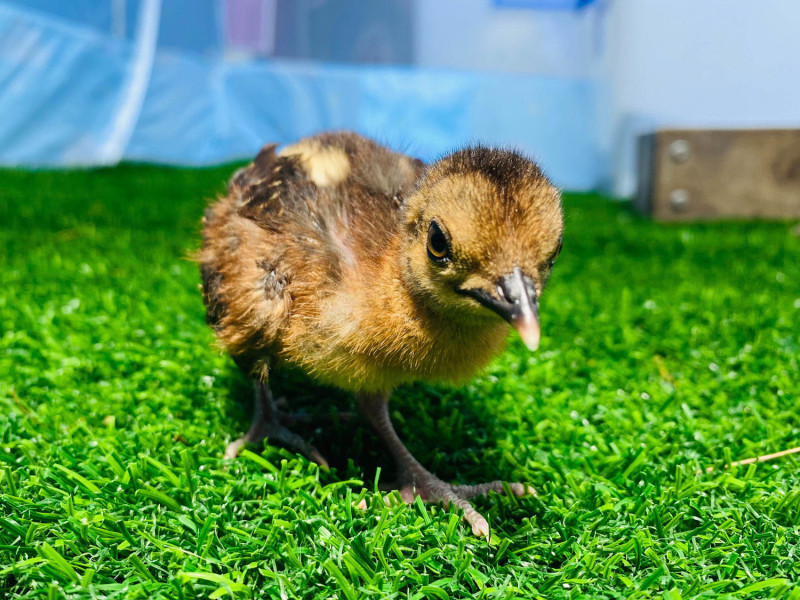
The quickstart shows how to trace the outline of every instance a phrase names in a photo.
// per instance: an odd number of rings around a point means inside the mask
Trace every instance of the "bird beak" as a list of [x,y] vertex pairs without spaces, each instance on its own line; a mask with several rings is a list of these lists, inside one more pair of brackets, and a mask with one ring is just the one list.
[[540,329],[538,311],[538,296],[535,285],[532,279],[524,275],[519,267],[515,267],[513,272],[499,279],[496,288],[496,295],[481,289],[460,290],[461,292],[474,298],[484,306],[495,312],[509,322],[517,331],[528,349],[533,351],[538,348],[540,337]]

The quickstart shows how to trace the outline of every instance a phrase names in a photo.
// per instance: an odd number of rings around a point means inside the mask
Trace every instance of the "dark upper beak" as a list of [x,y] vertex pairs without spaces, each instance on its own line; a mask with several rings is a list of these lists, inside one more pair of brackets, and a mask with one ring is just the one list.
[[474,298],[483,305],[492,310],[508,321],[517,330],[528,349],[532,351],[538,348],[540,336],[540,330],[538,312],[538,296],[534,281],[529,277],[523,274],[519,267],[515,267],[513,272],[501,278],[498,282],[496,288],[496,295],[481,289],[461,290],[461,292]]

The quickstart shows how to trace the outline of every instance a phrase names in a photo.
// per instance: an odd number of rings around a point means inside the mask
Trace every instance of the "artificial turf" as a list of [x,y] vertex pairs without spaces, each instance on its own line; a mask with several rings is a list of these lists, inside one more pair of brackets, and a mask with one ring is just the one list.
[[[474,537],[456,512],[436,506],[385,504],[374,485],[391,477],[391,461],[359,418],[344,418],[352,399],[294,378],[277,381],[277,390],[304,419],[294,428],[320,448],[334,466],[329,473],[282,449],[245,453],[230,465],[221,458],[226,442],[247,428],[251,390],[230,359],[218,352],[204,320],[198,271],[188,257],[199,244],[199,222],[205,203],[222,190],[233,167],[193,170],[124,165],[118,168],[65,172],[0,171],[0,597],[5,598],[601,598],[800,597],[800,476],[796,457],[725,470],[726,462],[800,446],[800,242],[789,223],[655,224],[636,216],[627,205],[567,193],[565,247],[541,304],[542,350],[529,354],[516,338],[488,370],[461,388],[421,383],[396,392],[393,408],[396,427],[418,459],[448,481],[475,482],[500,478],[532,482],[539,497],[494,497],[476,502],[495,530],[492,542]],[[353,507],[361,498],[369,503],[366,512]]]

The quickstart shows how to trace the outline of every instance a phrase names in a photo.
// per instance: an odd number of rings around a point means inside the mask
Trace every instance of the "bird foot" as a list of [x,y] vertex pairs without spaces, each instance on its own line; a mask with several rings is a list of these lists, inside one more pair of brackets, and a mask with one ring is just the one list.
[[276,420],[254,422],[249,431],[242,437],[228,444],[224,455],[225,459],[235,459],[241,448],[249,444],[262,446],[264,440],[268,439],[270,443],[274,443],[294,452],[300,453],[326,469],[329,467],[328,462],[314,446],[308,443],[300,436],[290,430]]
[[443,503],[445,506],[454,505],[464,511],[464,518],[470,525],[475,535],[489,538],[490,534],[489,522],[474,508],[468,500],[477,496],[486,495],[491,491],[502,493],[507,487],[516,497],[535,493],[532,487],[521,483],[512,483],[508,484],[498,481],[475,485],[452,485],[442,481],[422,466],[411,454],[397,435],[391,422],[388,411],[388,395],[371,395],[365,394],[358,397],[359,405],[365,417],[370,423],[395,459],[399,474],[399,492],[404,502],[413,503],[418,495],[423,501]]
[[235,459],[241,448],[248,444],[262,445],[265,439],[278,444],[292,451],[302,454],[326,469],[329,469],[328,463],[315,447],[281,423],[281,412],[278,408],[279,404],[287,405],[285,399],[274,400],[266,381],[256,381],[255,386],[255,400],[253,418],[250,428],[244,436],[228,444],[224,454],[225,459]]
[[479,496],[485,496],[491,491],[504,494],[506,485],[515,496],[535,495],[535,490],[529,485],[518,483],[505,483],[499,480],[475,485],[453,485],[442,481],[424,469],[422,473],[414,473],[414,477],[396,488],[404,501],[409,504],[414,502],[418,495],[424,502],[440,502],[446,507],[452,504],[464,511],[464,518],[470,525],[474,535],[489,538],[490,530],[488,522],[470,503],[469,499]]

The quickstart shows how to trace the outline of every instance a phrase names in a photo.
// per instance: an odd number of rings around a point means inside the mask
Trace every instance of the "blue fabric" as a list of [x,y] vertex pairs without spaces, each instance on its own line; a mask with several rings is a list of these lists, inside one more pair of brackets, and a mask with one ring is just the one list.
[[[597,92],[592,81],[484,72],[273,61],[226,62],[220,58],[161,49],[157,52],[144,102],[123,158],[163,163],[201,165],[252,157],[265,142],[287,143],[326,129],[352,129],[427,160],[471,142],[516,147],[537,158],[556,183],[568,189],[593,189],[601,179],[594,125]],[[8,165],[54,165],[101,164],[108,161],[104,148],[130,67],[131,42],[113,39],[88,28],[67,25],[0,5],[0,163]]]
[[0,4],[0,126],[0,163],[8,165],[67,165],[96,164],[104,162],[104,144],[107,138],[112,118],[121,100],[122,84],[126,75],[130,54],[129,44],[96,34],[90,29],[66,26],[38,16],[13,10]]
[[126,155],[134,160],[204,164],[251,156],[266,142],[286,143],[326,129],[352,129],[429,161],[464,144],[477,142],[518,148],[538,158],[553,180],[570,189],[591,189],[600,180],[599,165],[593,138],[596,90],[592,82],[541,77],[387,67],[363,67],[305,63],[253,62],[238,65],[159,54],[140,120]]

